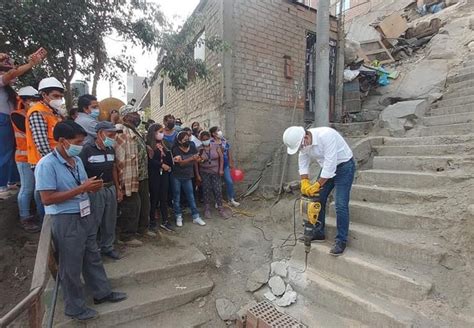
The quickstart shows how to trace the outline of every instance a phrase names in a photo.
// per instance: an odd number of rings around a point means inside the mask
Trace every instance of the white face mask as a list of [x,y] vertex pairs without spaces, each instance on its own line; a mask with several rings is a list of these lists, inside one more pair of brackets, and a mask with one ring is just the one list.
[[217,134],[218,138],[222,138],[223,136],[223,132],[222,131],[218,131]]
[[49,102],[49,104],[50,106],[59,111],[61,111],[62,106],[64,103],[63,99],[54,99]]

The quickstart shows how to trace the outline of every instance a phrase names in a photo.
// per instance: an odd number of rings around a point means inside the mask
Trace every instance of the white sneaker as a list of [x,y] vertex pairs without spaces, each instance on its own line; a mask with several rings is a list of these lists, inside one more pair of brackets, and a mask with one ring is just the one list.
[[236,207],[241,206],[239,205],[241,204],[233,199],[231,199],[230,202],[234,207]]
[[177,216],[176,219],[176,226],[178,227],[182,227],[183,225],[183,220],[182,216]]
[[196,217],[198,218],[193,219],[193,223],[197,224],[201,226],[202,226],[206,225],[205,221],[201,219],[203,218],[199,217]]
[[156,237],[157,235],[156,233],[150,230],[147,230],[145,234],[150,237]]

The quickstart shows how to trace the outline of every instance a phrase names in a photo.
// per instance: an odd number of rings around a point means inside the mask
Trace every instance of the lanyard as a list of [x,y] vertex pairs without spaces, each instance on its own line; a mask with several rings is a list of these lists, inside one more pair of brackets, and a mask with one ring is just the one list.
[[[77,163],[76,163],[75,167],[77,175],[77,177],[73,169],[66,163],[64,163],[64,164],[76,182],[76,183],[79,187],[81,184],[81,179],[79,169]],[[60,163],[62,164],[58,157],[55,150],[54,152],[53,150],[53,154]]]

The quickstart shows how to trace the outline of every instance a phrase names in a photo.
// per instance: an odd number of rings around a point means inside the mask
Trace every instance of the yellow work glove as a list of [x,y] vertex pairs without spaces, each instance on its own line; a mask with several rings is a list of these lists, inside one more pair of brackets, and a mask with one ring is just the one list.
[[319,193],[321,187],[319,182],[315,182],[314,184],[310,185],[307,189],[307,195],[310,196],[314,196],[318,193]]
[[300,190],[302,195],[309,196],[308,191],[308,190],[311,186],[309,179],[302,179],[301,181],[301,185]]

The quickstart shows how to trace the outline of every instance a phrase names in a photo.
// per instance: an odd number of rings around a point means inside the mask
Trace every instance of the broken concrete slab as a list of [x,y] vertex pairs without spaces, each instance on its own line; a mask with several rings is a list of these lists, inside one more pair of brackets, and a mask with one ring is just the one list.
[[231,320],[235,320],[236,319],[236,315],[237,309],[234,303],[233,304],[230,300],[223,298],[216,300],[216,309],[220,318],[225,321]]
[[278,261],[280,262],[275,262],[271,263],[271,274],[272,276],[277,275],[283,278],[286,278],[287,275],[288,263],[283,261]]
[[270,275],[270,266],[269,264],[265,264],[253,272],[250,276],[247,281],[247,291],[253,292],[259,289],[265,284],[267,283]]
[[264,296],[266,299],[272,302],[278,299],[277,298],[271,291],[269,291],[265,293]]
[[268,283],[271,289],[272,293],[276,296],[280,296],[284,294],[286,289],[285,283],[282,278],[278,276],[271,277]]
[[428,102],[425,100],[415,100],[411,101],[406,101],[397,103],[389,106],[381,113],[380,118],[383,128],[386,128],[392,136],[400,137],[404,135],[406,131],[412,129],[416,124],[418,119],[422,118],[425,114],[428,107]]
[[438,34],[433,37],[428,45],[428,59],[453,59],[456,55],[456,50],[457,46],[455,42],[451,36],[446,34]]
[[282,307],[286,307],[296,302],[297,296],[297,294],[293,289],[289,283],[286,288],[286,290],[283,296],[275,302],[275,304]]
[[[436,60],[424,60],[420,62],[407,72],[399,81],[391,87],[386,88],[387,92],[381,101],[383,103],[393,103],[397,101],[404,100],[423,99],[429,97],[430,94],[439,93],[443,91],[445,86],[448,72],[448,60],[438,59]],[[393,102],[389,100],[393,98]]]

